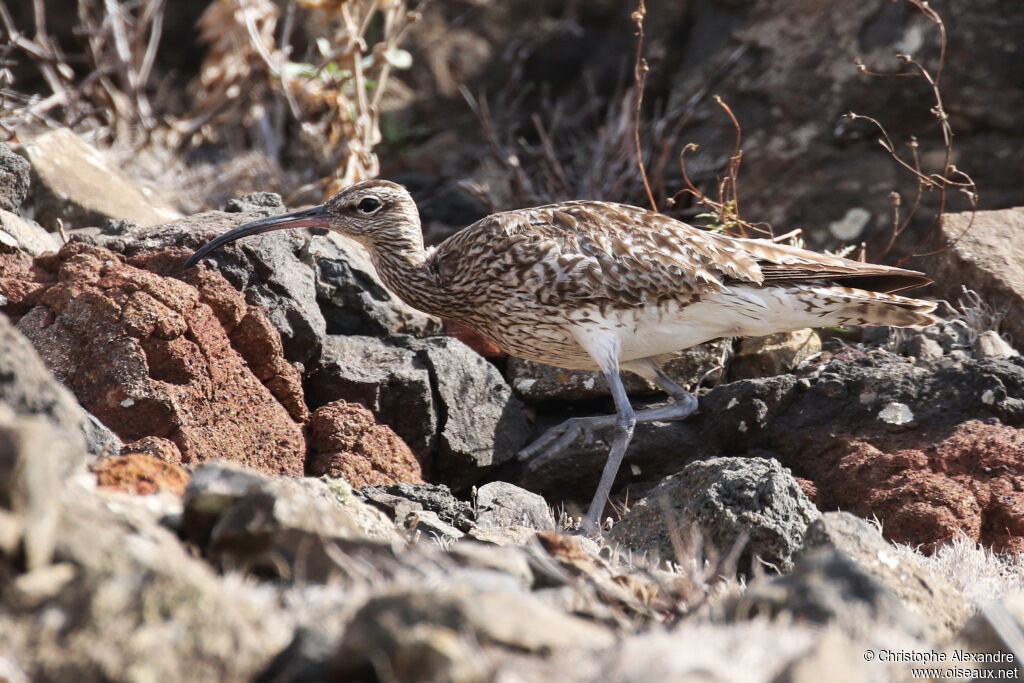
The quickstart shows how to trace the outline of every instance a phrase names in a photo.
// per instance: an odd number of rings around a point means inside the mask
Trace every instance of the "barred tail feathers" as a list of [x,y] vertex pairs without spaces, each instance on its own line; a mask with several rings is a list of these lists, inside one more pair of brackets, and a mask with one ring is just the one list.
[[938,303],[903,296],[844,287],[832,287],[812,287],[814,297],[824,302],[839,304],[833,308],[833,313],[830,317],[837,320],[838,324],[890,326],[899,327],[918,327],[927,326],[939,322],[939,318],[932,314]]

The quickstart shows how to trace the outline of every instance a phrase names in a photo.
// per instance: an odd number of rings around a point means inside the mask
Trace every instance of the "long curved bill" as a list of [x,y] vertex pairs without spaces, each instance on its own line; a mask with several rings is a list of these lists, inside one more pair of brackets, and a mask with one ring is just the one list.
[[250,222],[226,232],[207,243],[197,250],[185,263],[184,268],[191,268],[213,251],[227,244],[242,238],[277,230],[304,227],[327,228],[326,209],[323,204],[314,207],[265,218]]

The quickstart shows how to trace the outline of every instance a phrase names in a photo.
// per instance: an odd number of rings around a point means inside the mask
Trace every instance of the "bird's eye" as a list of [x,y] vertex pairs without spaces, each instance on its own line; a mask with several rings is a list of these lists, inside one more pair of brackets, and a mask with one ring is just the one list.
[[360,212],[367,214],[371,214],[380,209],[381,207],[381,202],[377,199],[373,197],[365,197],[358,203],[357,207]]

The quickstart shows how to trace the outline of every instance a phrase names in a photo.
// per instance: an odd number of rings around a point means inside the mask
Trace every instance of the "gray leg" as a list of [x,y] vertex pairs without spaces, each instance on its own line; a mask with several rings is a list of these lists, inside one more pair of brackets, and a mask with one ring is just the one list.
[[653,381],[672,398],[672,403],[665,406],[634,412],[629,402],[618,371],[614,370],[604,372],[616,406],[616,415],[572,418],[552,428],[518,454],[521,460],[532,459],[530,467],[536,467],[560,455],[571,445],[580,440],[587,444],[592,440],[594,431],[615,428],[610,451],[597,491],[584,522],[592,527],[598,522],[631,438],[634,424],[682,419],[697,411],[698,405],[697,398],[675,382],[650,358],[624,363],[623,367]]
[[616,406],[614,433],[609,453],[595,494],[584,521],[585,529],[590,530],[600,527],[600,519],[616,476],[633,433],[636,422],[636,416],[623,386],[618,368],[604,372]]
[[[572,418],[550,429],[535,441],[520,451],[518,455],[520,460],[533,459],[531,466],[537,466],[560,454],[578,440],[587,445],[592,441],[594,431],[607,429],[617,424],[617,415]],[[665,406],[643,410],[635,414],[636,423],[681,420],[696,412],[698,405],[697,398],[670,378],[650,358],[623,363],[624,368],[653,381],[672,398],[672,403]]]

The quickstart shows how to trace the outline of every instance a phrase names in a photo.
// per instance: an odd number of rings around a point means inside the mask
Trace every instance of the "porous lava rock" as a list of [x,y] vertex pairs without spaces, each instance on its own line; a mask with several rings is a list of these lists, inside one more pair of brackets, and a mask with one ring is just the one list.
[[321,407],[314,412],[310,420],[310,454],[307,470],[310,475],[327,475],[333,478],[342,477],[354,487],[392,484],[400,482],[423,483],[421,467],[409,447],[390,427],[377,423],[371,411],[360,404],[339,400]]
[[168,439],[157,437],[145,437],[123,446],[121,454],[126,455],[135,453],[149,456],[167,463],[182,464],[182,455],[176,444]]
[[795,375],[739,381],[718,388],[703,398],[700,426],[688,435],[696,453],[750,454],[776,458],[814,486],[807,487],[820,510],[844,509],[866,518],[878,517],[887,538],[931,550],[960,533],[998,551],[1024,551],[1024,469],[1024,362],[1019,358],[974,360],[948,356],[914,360],[876,349],[867,352],[849,349]]
[[843,437],[837,440],[832,450],[836,467],[818,478],[822,493],[831,506],[865,517],[876,516],[882,521],[885,534],[891,540],[913,545],[925,543],[925,550],[933,550],[937,543],[954,537],[961,532],[1002,552],[1024,552],[1024,477],[1020,465],[1024,460],[1024,430],[1004,425],[971,420],[946,429],[925,430],[919,433],[886,435],[874,438]]
[[232,459],[271,473],[303,474],[305,444],[300,424],[306,417],[298,372],[284,360],[280,339],[259,308],[250,304],[217,273],[203,268],[181,271],[185,250],[142,251],[129,259],[102,248],[72,241],[54,258],[15,262],[15,277],[0,280],[0,294],[8,299],[7,312],[20,316],[17,325],[60,381],[74,392],[80,403],[127,442],[151,436],[169,439],[178,447],[185,464],[218,457]]
[[178,465],[166,462],[147,454],[137,452],[102,459],[95,467],[97,486],[125,491],[132,494],[145,495],[165,490],[183,496],[189,475]]

